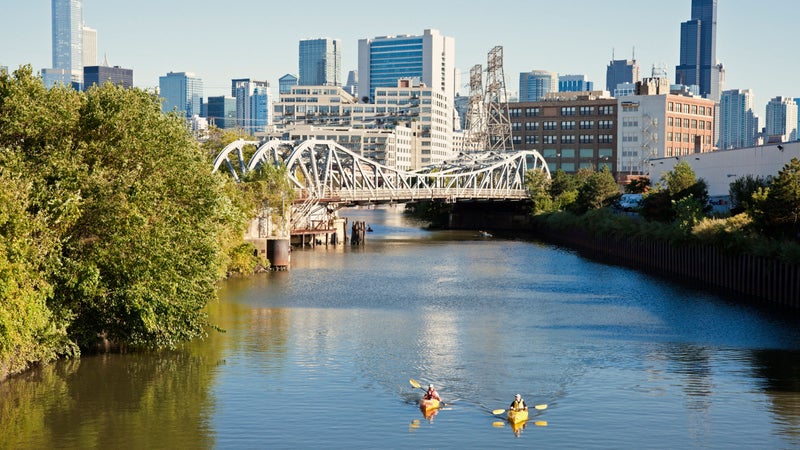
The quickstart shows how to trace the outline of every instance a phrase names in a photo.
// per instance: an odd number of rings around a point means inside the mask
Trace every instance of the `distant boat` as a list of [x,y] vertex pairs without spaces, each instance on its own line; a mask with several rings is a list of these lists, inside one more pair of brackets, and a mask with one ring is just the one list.
[[373,232],[373,228],[372,230],[371,226],[368,225],[366,229],[367,232]]
[[479,230],[479,235],[482,237],[493,237],[491,233],[481,230]]

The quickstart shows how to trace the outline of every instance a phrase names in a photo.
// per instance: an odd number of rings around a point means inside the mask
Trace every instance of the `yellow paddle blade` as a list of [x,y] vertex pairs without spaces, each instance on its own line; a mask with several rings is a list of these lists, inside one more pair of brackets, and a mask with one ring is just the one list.
[[492,411],[492,414],[495,415],[503,414],[505,411],[505,409],[496,409]]
[[421,388],[421,387],[420,383],[413,379],[410,379],[409,381],[411,385],[415,388]]
[[537,421],[533,423],[537,426],[546,427],[548,425],[547,421]]
[[542,410],[547,409],[548,405],[546,404],[541,404],[539,405],[535,405],[534,409],[535,408],[537,410]]
[[501,427],[505,426],[505,422],[501,421],[496,421],[491,424],[495,427]]

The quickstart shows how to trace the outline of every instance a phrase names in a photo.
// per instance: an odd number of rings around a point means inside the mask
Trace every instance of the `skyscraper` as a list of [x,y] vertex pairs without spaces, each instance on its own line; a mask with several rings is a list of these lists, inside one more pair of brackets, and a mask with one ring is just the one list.
[[196,116],[200,116],[203,100],[203,84],[202,79],[189,72],[170,72],[165,76],[159,77],[159,91],[160,95],[164,100],[162,107],[162,112],[169,112],[176,110],[183,113],[187,119]]
[[720,122],[720,149],[742,148],[755,145],[758,129],[758,120],[754,113],[754,96],[751,90],[734,89],[723,91],[721,95],[719,110]]
[[[97,30],[83,25],[82,30],[82,63],[83,67],[90,66],[94,66],[98,65],[97,44]],[[108,66],[106,63],[104,66]]]
[[231,94],[236,100],[236,125],[251,133],[258,131],[264,131],[269,121],[269,102],[270,104],[269,91],[270,86],[268,81],[259,81],[248,78],[232,80]]
[[577,92],[592,91],[594,87],[593,81],[588,81],[586,76],[581,74],[575,74],[573,75],[562,75],[558,76],[558,92]]
[[634,84],[640,80],[640,68],[636,60],[612,60],[607,67],[606,80],[606,90],[613,95],[619,84],[627,83]]
[[71,75],[72,81],[80,82],[82,78],[83,68],[82,52],[83,38],[82,4],[80,0],[52,0],[52,69],[60,70]]
[[341,40],[329,38],[321,38],[319,39],[304,39],[299,42],[299,76],[298,85],[317,85],[342,86],[341,73]]
[[207,116],[209,122],[222,129],[233,129],[236,125],[236,99],[228,96],[213,96],[208,98],[207,107]]
[[441,35],[438,30],[427,29],[422,36],[403,35],[399,36],[387,36],[359,40],[358,61],[358,94],[361,101],[372,102],[377,87],[396,87],[399,79],[418,79],[427,86],[443,92],[452,103],[456,91],[455,78],[455,39]]
[[279,94],[287,94],[291,92],[291,88],[298,85],[298,79],[296,75],[290,74],[286,74],[279,78]]
[[519,102],[533,102],[542,100],[547,93],[554,92],[558,92],[558,74],[556,73],[540,70],[532,70],[534,71],[520,73],[519,84]]
[[125,69],[118,66],[113,67],[93,65],[90,66],[84,66],[83,73],[83,90],[87,90],[94,85],[102,86],[107,81],[120,86],[127,88],[133,87],[133,69]]
[[722,67],[716,59],[717,0],[692,0],[691,9],[691,20],[681,23],[680,63],[676,68],[676,83],[689,86],[697,84],[701,96],[719,101],[720,97]]

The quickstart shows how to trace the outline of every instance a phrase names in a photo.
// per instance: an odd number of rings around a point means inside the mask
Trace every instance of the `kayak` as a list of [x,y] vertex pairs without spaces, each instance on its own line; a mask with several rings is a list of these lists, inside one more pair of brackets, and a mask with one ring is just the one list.
[[435,399],[421,399],[419,403],[421,409],[424,410],[428,410],[435,409],[439,408],[440,404],[440,401]]
[[517,424],[528,420],[528,410],[513,411],[515,410],[508,410],[507,420],[513,424]]

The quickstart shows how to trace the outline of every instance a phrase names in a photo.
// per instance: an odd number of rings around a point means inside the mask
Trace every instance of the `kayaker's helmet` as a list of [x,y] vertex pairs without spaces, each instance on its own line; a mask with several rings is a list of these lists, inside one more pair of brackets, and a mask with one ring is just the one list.
[[428,387],[430,389],[434,389],[434,386],[431,384],[429,384]]
[[521,396],[520,394],[516,394],[515,397],[518,401],[521,397]]

